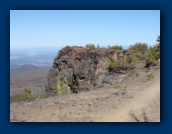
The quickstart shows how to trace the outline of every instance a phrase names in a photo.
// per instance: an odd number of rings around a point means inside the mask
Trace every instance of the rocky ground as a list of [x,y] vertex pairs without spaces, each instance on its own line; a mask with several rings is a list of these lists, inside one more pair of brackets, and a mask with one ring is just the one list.
[[38,93],[45,91],[45,87],[47,80],[47,75],[49,71],[47,68],[47,70],[43,70],[40,69],[36,70],[28,70],[24,71],[22,70],[14,71],[10,72],[10,96],[13,96],[19,94],[24,94],[24,88],[27,87],[31,88],[33,93],[35,94]]
[[116,82],[113,86],[109,84],[104,84],[103,86],[90,91],[85,91],[77,93],[70,94],[59,97],[58,96],[41,99],[37,99],[31,102],[26,102],[10,103],[10,121],[13,122],[160,122],[160,68],[161,67],[157,66],[148,70],[143,67],[143,63],[139,63],[134,71],[132,71],[126,74],[122,74],[116,77]]

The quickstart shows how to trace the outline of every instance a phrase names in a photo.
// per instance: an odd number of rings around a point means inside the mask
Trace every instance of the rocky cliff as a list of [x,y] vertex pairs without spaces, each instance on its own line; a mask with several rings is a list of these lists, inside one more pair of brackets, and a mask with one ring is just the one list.
[[[51,68],[47,77],[48,80],[46,88],[47,93],[51,95],[52,94],[58,93],[59,97],[63,94],[71,93],[72,92],[76,93],[82,90],[91,90],[95,88],[97,86],[101,86],[104,75],[109,64],[110,63],[109,58],[113,56],[117,58],[123,57],[126,55],[126,51],[122,50],[118,50],[102,48],[92,49],[88,49],[81,47],[70,47],[68,46],[59,51],[58,55],[54,60],[53,67]],[[102,78],[98,80],[98,78],[102,77]]]

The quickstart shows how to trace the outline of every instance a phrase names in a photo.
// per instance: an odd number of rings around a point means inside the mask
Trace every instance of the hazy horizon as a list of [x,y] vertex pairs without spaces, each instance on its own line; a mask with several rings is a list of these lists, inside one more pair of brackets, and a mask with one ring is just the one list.
[[40,68],[41,69],[50,69],[52,67],[54,58],[56,57],[60,49],[56,48],[10,48],[10,68],[11,72],[13,70],[19,69],[21,65],[28,64],[34,65]]

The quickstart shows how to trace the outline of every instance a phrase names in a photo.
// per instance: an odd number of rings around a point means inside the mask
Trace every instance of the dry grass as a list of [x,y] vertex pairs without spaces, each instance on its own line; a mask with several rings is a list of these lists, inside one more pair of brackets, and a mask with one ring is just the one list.
[[16,94],[18,95],[11,96],[10,99],[10,103],[15,102],[19,102],[28,101],[28,97],[27,99],[26,95],[22,94]]

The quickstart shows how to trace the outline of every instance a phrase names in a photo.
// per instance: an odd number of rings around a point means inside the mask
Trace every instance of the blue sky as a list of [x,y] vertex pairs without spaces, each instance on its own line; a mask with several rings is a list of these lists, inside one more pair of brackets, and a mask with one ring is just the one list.
[[160,10],[10,10],[10,48],[25,48],[48,47],[56,47],[60,48],[69,45],[75,45],[84,46],[89,43],[98,44],[102,47],[119,44],[126,48],[131,44],[131,45],[137,42],[142,42],[147,44],[152,45],[156,44],[156,40],[158,35],[160,35]]

